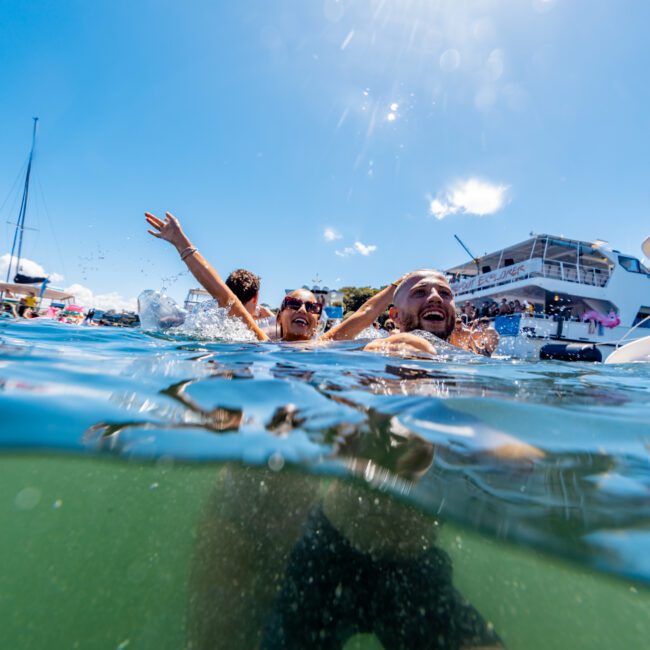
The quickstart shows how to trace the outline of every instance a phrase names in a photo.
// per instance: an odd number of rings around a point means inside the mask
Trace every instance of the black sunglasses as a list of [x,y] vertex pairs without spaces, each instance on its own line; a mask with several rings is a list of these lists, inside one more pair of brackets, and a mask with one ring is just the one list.
[[281,311],[288,308],[294,311],[298,311],[304,305],[307,312],[312,314],[319,315],[322,313],[323,305],[317,302],[308,301],[304,301],[300,299],[291,297],[286,297],[283,301],[280,309]]

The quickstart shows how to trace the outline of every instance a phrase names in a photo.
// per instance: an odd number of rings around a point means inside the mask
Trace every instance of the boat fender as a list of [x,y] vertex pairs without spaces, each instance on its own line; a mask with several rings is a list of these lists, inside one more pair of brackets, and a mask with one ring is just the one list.
[[598,362],[602,362],[602,353],[595,345],[577,344],[568,344],[550,343],[544,345],[540,350],[540,359],[545,360],[575,361]]

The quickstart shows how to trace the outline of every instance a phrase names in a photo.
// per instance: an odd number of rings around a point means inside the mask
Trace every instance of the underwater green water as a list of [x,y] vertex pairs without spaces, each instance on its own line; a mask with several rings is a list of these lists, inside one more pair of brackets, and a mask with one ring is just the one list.
[[[177,649],[190,647],[185,630],[192,591],[192,566],[196,561],[197,535],[218,489],[220,466],[186,466],[165,462],[147,465],[130,462],[57,456],[7,455],[0,462],[2,505],[0,512],[0,557],[4,558],[0,581],[0,625],[4,647],[54,650],[74,648],[122,649],[143,648]],[[494,626],[508,648],[545,649],[645,648],[650,630],[650,593],[628,581],[609,578],[525,548],[501,543],[463,528],[444,523],[438,541],[452,556],[455,585]],[[372,649],[382,647],[368,634],[348,641],[346,648]],[[227,598],[211,605],[217,608],[230,606]],[[214,553],[228,553],[231,549],[215,548]],[[272,580],[272,576],[258,575],[259,580]]]
[[[650,459],[650,369],[647,364],[609,366],[477,357],[444,347],[436,358],[404,359],[363,353],[359,341],[319,347],[230,342],[103,328],[77,328],[42,322],[2,322],[0,332],[0,649],[267,649],[297,621],[314,641],[288,647],[320,647],[319,636],[340,625],[335,648],[387,649],[458,646],[458,612],[485,627],[481,639],[497,634],[507,649],[646,649],[650,630]],[[416,629],[427,629],[426,643],[412,642]],[[332,550],[323,570],[315,566]]]

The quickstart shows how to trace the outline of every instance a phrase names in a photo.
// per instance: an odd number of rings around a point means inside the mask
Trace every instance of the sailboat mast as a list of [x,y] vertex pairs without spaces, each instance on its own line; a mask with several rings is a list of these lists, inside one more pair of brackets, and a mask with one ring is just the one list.
[[[31,172],[36,140],[37,126],[39,118],[34,116],[33,123],[32,143],[29,156],[23,192],[18,219],[16,225],[6,278],[6,282],[10,282],[14,273],[19,272],[22,253],[23,236],[29,193],[29,187]],[[14,264],[14,259],[16,260],[15,265],[15,270],[12,271]]]

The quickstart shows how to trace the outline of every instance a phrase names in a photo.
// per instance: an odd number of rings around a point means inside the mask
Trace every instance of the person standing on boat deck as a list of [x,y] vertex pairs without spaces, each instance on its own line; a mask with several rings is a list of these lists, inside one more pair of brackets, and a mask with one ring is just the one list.
[[31,318],[31,314],[36,307],[37,303],[36,293],[33,291],[29,291],[24,297],[20,299],[18,310],[18,315],[22,317]]
[[456,309],[453,292],[445,276],[440,272],[430,269],[422,269],[409,274],[399,283],[394,291],[393,304],[390,310],[390,317],[399,329],[399,333],[384,339],[377,339],[369,343],[363,350],[375,352],[408,353],[424,352],[436,355],[435,347],[426,339],[413,333],[416,329],[427,332],[453,345],[481,355],[490,356],[498,344],[499,336],[495,330],[473,331],[463,327],[456,327]]

